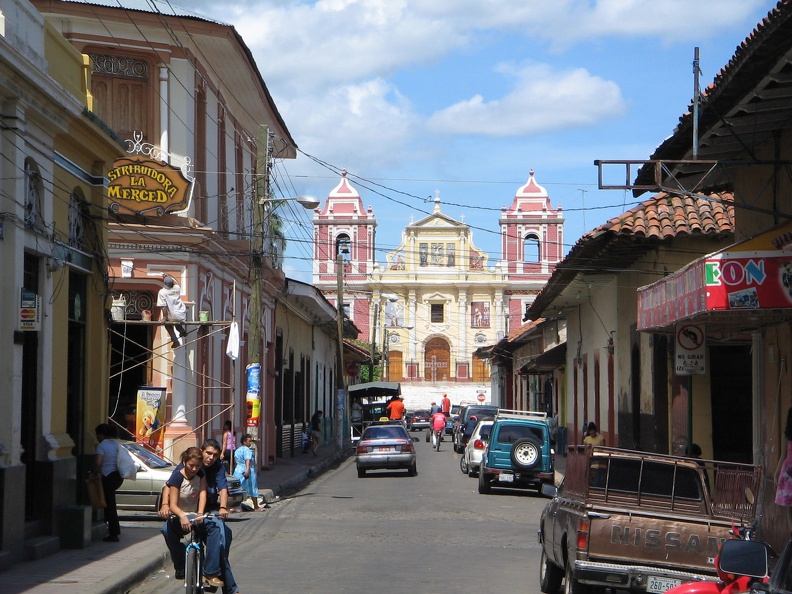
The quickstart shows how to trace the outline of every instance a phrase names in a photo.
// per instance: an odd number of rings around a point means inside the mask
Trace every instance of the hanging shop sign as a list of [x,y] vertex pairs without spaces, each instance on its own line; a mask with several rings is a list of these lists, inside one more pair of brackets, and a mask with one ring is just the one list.
[[257,363],[251,363],[246,368],[247,382],[246,405],[246,427],[252,428],[260,426],[261,404],[261,364]]
[[179,168],[141,156],[131,156],[118,159],[107,175],[109,183],[107,191],[110,208],[114,213],[125,214],[135,213],[161,216],[168,213],[182,211],[189,207],[193,189],[193,184]]
[[167,390],[163,387],[140,387],[137,392],[137,396],[135,432],[135,438],[137,442],[143,444],[159,454],[163,454],[164,439],[166,399],[165,394]]

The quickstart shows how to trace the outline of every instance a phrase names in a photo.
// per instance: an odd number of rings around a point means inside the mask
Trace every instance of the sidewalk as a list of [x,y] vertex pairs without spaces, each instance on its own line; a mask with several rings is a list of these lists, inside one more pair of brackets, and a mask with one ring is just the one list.
[[[141,581],[170,561],[164,541],[158,530],[147,528],[123,528],[124,516],[122,511],[122,534],[120,543],[105,543],[100,540],[94,541],[85,549],[62,549],[57,553],[38,560],[21,563],[0,574],[3,585],[3,591],[12,594],[26,592],[38,594],[117,594],[125,591]],[[317,457],[298,451],[293,458],[287,457],[279,460],[272,470],[258,471],[259,494],[269,500],[296,490],[300,485],[317,476],[344,459],[331,443],[320,448]]]

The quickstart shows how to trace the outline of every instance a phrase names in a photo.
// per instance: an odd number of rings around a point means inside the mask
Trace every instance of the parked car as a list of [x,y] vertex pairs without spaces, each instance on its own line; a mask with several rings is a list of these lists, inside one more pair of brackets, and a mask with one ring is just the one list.
[[[137,473],[135,479],[125,479],[116,495],[117,506],[119,510],[130,510],[157,512],[160,507],[161,492],[166,482],[171,475],[176,466],[152,452],[141,444],[129,441],[120,441],[121,445],[131,454],[137,467]],[[246,496],[241,487],[240,480],[232,475],[227,474],[228,486],[228,508],[238,508]]]
[[500,410],[495,417],[486,449],[483,453],[480,465],[478,491],[483,494],[489,493],[492,487],[519,488],[531,488],[540,493],[543,483],[554,485],[554,455],[550,442],[550,432],[546,413],[540,412],[509,410]]
[[364,477],[368,470],[379,469],[407,469],[409,476],[417,476],[416,453],[411,436],[400,422],[373,423],[364,430],[356,447],[356,461],[357,471],[360,478]]
[[407,420],[407,429],[410,431],[418,431],[423,429],[427,429],[430,425],[430,420],[431,416],[428,410],[418,410],[411,413],[411,415]]
[[473,414],[480,420],[485,417],[494,417],[499,410],[497,406],[491,405],[485,405],[471,404],[462,406],[457,420],[454,424],[453,431],[453,445],[455,453],[462,453],[466,445],[467,439],[470,435],[464,435],[464,426]]
[[479,469],[483,453],[486,447],[486,443],[489,439],[490,432],[494,421],[490,419],[488,420],[482,420],[478,422],[460,458],[460,467],[461,471],[471,477],[477,476]]

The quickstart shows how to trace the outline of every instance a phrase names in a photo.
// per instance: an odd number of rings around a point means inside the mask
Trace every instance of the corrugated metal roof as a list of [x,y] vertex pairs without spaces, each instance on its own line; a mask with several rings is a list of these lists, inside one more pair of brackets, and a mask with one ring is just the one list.
[[177,6],[166,0],[64,0],[62,1],[78,4],[92,5],[138,11],[156,14],[160,14],[171,16],[193,18],[220,24],[226,24],[198,13]]

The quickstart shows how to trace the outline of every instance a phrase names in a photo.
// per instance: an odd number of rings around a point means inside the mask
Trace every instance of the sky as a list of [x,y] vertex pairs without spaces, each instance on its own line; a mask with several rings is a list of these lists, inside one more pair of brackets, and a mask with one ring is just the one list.
[[[536,181],[547,189],[552,206],[564,208],[566,253],[582,235],[638,203],[629,191],[599,190],[596,160],[647,160],[688,109],[694,92],[694,48],[700,47],[700,88],[706,88],[742,42],[776,4],[768,0],[431,0],[191,0],[189,10],[234,26],[250,50],[299,151],[298,158],[275,163],[272,188],[278,196],[314,195],[324,202],[344,171],[377,218],[377,261],[385,263],[385,253],[398,247],[405,226],[430,214],[438,191],[444,213],[473,227],[473,242],[489,253],[491,265],[500,257],[498,217],[534,169]],[[311,215],[292,204],[284,214],[288,244],[284,269],[290,277],[311,282]],[[623,170],[608,169],[606,181],[624,178]]]

